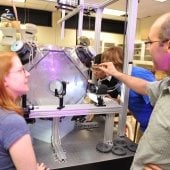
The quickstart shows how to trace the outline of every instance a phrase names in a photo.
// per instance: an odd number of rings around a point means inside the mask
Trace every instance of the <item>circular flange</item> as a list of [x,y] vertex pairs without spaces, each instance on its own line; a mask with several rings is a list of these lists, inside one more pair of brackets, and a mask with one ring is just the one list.
[[127,146],[127,142],[123,139],[119,138],[114,140],[113,141],[114,146],[125,147]]
[[96,146],[96,148],[99,152],[106,153],[110,152],[112,150],[112,146],[108,144],[104,143],[98,143]]
[[128,143],[127,146],[128,150],[133,151],[131,152],[136,152],[137,146],[139,146],[135,143]]
[[127,152],[125,148],[117,146],[113,146],[112,149],[112,153],[119,156],[123,156],[127,154]]

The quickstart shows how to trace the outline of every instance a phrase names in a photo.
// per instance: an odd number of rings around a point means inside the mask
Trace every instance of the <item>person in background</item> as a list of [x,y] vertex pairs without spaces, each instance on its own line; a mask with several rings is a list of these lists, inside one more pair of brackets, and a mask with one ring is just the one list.
[[78,43],[76,46],[75,50],[78,57],[82,63],[82,64],[88,68],[92,67],[91,66],[91,62],[95,55],[96,55],[95,51],[92,47],[91,45],[90,47],[90,39],[85,36],[81,36],[80,38],[79,36]]
[[153,112],[152,112],[148,126],[144,134],[139,142],[138,147],[130,170],[169,170],[170,168],[170,111],[169,107],[170,103],[170,13],[166,13],[158,18],[153,24],[150,29],[148,38],[147,45],[153,60],[155,70],[159,70],[164,71],[167,75],[167,77],[160,81],[157,81],[150,83],[148,81],[127,75],[117,70],[111,62],[106,63],[102,63],[99,68],[106,73],[113,76],[128,86],[128,87],[141,94],[147,95],[148,94],[150,98],[151,103],[154,107]]
[[[133,114],[136,119],[140,124],[140,129],[143,133],[146,129],[147,128],[151,113],[152,113],[153,107],[150,102],[148,95],[142,95],[138,93],[131,89],[129,92],[129,109]],[[152,82],[156,81],[156,79],[153,73],[150,71],[144,68],[140,67],[133,66],[132,69],[131,75],[135,77],[137,77],[149,81],[147,82]]]
[[[142,134],[145,130],[148,124],[149,119],[153,108],[150,103],[149,98],[147,95],[142,95],[130,89],[129,94],[129,101],[128,105],[129,109],[140,124],[140,128],[141,132],[139,132],[140,136],[142,135]],[[112,62],[115,66],[118,71],[123,72],[123,60],[124,62],[123,49],[118,46],[114,46],[109,48],[105,51],[103,53],[101,56],[97,56],[95,59],[94,63],[100,64],[102,62]],[[120,81],[113,76],[106,76],[106,73],[101,70],[97,69],[94,69],[93,73],[96,78],[100,81],[105,84],[110,88],[114,89],[113,91],[109,93],[112,98],[117,98],[120,93],[120,86],[118,86],[118,84],[120,85]],[[151,82],[155,81],[155,77],[153,73],[150,71],[141,67],[133,66],[132,69],[132,76],[141,78]],[[105,82],[107,79],[107,85]]]
[[90,41],[88,37],[84,36],[80,36],[78,39],[78,44],[84,46],[90,46]]
[[[106,50],[103,54],[99,54],[95,56],[94,60],[94,64],[92,68],[94,77],[97,81],[97,83],[98,85],[103,84],[105,85],[110,89],[112,90],[108,93],[111,98],[117,99],[120,94],[121,89],[121,85],[120,81],[116,79],[112,76],[107,76],[104,72],[97,68],[95,70],[94,66],[101,63],[101,61],[104,57],[105,56],[108,54],[106,53],[110,51],[108,50]],[[124,64],[120,60],[118,61],[117,60],[116,56],[120,54],[116,53],[114,54],[116,62],[119,62],[119,66],[120,65]]]
[[0,55],[0,170],[15,170],[13,169],[22,170],[45,170],[46,168],[44,164],[37,164],[33,148],[29,129],[23,117],[23,111],[19,104],[21,96],[26,93],[29,89],[28,84],[28,79],[30,75],[23,67],[19,58],[16,53],[10,52],[1,52]]
[[93,56],[97,55],[96,54],[95,49],[94,51],[94,47],[93,49],[91,42],[92,43],[90,39],[88,37],[84,36],[80,36],[78,39],[78,45],[86,47],[88,47],[88,49]]

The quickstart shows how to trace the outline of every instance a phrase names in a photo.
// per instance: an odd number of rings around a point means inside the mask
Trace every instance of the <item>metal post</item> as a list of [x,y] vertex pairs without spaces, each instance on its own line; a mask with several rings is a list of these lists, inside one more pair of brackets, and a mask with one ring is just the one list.
[[61,140],[59,132],[59,117],[55,117],[57,118],[53,118],[52,125],[52,135],[51,142],[55,157],[57,157],[55,158],[61,162],[64,162],[66,159],[66,154],[63,150],[63,149],[61,145]]
[[101,26],[102,18],[103,8],[97,8],[96,14],[95,25],[95,48],[96,54],[98,54],[102,51],[98,50],[100,49],[100,38]]
[[77,34],[78,37],[82,36],[83,24],[83,17],[84,9],[82,8],[79,12],[78,26],[78,36]]
[[108,114],[107,113],[105,122],[104,137],[104,143],[106,143],[110,145],[114,144],[113,143],[113,134],[114,120],[115,113],[111,114]]
[[83,7],[84,3],[84,0],[80,0],[80,4],[81,8],[79,12],[79,16],[78,25],[78,37],[82,36],[83,24],[83,19],[84,9],[84,5]]
[[[132,68],[132,63],[134,52],[135,35],[136,31],[137,10],[138,8],[138,0],[131,0],[129,1],[128,2],[128,19],[125,43],[124,61],[124,73],[129,74],[130,76]],[[124,136],[125,134],[125,129],[127,112],[128,108],[129,90],[125,85],[123,89],[122,87],[121,98],[124,99],[123,113],[119,115],[119,120],[118,135],[120,136]]]
[[[61,25],[61,40],[65,39],[64,38],[64,34],[65,35],[64,33],[65,29],[65,21],[63,21]],[[66,17],[65,16],[65,10],[62,10],[62,18]]]

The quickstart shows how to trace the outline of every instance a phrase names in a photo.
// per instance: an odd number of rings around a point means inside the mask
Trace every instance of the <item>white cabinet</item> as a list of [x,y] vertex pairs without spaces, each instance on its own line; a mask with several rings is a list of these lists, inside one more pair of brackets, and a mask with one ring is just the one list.
[[145,46],[144,42],[140,42],[142,43],[135,43],[134,48],[134,56],[133,61],[134,65],[140,66],[151,70],[153,69],[153,64],[152,59],[150,55],[148,50],[146,48],[146,44]]
[[[99,53],[102,53],[109,48],[115,45],[116,44],[112,42],[100,41]],[[96,40],[92,39],[90,41],[91,46],[95,49],[95,41]]]
[[107,42],[103,42],[103,47],[104,45],[103,50],[104,51],[111,47],[115,45],[114,43]]
[[137,60],[143,60],[144,52],[145,54],[144,44],[142,43],[136,43],[134,46],[134,58],[132,59]]
[[16,34],[17,32],[15,31],[17,30],[11,27],[0,27],[1,36],[0,43],[2,45],[9,45],[13,44],[16,40]]
[[[146,46],[144,42],[138,42],[140,43],[135,43],[134,48],[134,54],[133,61],[134,65],[143,67],[148,69],[151,70],[153,69],[153,64],[152,59],[150,55],[148,49],[147,51]],[[117,45],[122,47],[123,45],[121,44]]]

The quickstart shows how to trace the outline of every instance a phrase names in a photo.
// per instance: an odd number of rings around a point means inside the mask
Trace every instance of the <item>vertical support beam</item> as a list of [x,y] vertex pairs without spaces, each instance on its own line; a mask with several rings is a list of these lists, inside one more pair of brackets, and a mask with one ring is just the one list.
[[[125,43],[124,60],[124,73],[129,74],[130,76],[132,68],[132,63],[134,52],[134,46],[135,40],[137,15],[138,4],[138,0],[131,0],[129,1],[128,2],[128,20],[126,34],[125,39]],[[121,98],[124,99],[123,104],[124,104],[123,108],[123,112],[124,113],[120,114],[119,123],[118,135],[120,136],[124,136],[125,134],[125,129],[127,113],[128,108],[129,90],[125,85],[124,88],[122,88]]]
[[[65,29],[65,21],[63,21],[61,25],[61,40],[65,39],[64,38],[64,34],[65,35],[64,33]],[[62,18],[66,17],[65,16],[65,10],[62,10]]]
[[61,140],[59,132],[59,119],[61,118],[57,117],[54,117],[52,123],[52,133],[51,142],[54,153],[54,155],[57,157],[55,158],[61,162],[64,162],[66,159],[66,154],[63,149],[61,145]]
[[78,36],[77,34],[78,37],[82,36],[83,24],[83,18],[84,8],[82,7],[79,12],[79,16],[78,25]]
[[104,143],[111,145],[113,144],[113,125],[114,127],[113,122],[115,115],[115,113],[112,114],[106,114],[105,126],[104,133]]
[[103,8],[97,8],[96,14],[95,25],[95,48],[96,54],[99,54],[100,53],[100,49],[99,51],[100,47],[100,38],[101,26],[102,18]]
[[84,7],[84,0],[80,0],[79,6],[80,4],[81,7],[79,13],[78,27],[78,31],[77,36],[78,37],[82,36],[83,25],[83,21]]

